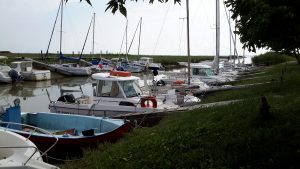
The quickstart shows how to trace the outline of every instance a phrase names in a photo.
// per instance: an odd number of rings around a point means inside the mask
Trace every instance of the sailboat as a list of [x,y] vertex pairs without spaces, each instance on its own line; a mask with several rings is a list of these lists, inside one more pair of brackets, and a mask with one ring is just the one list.
[[234,72],[222,71],[225,69],[220,69],[220,63],[219,59],[220,53],[220,0],[216,0],[216,54],[212,62],[203,62],[191,64],[191,68],[190,74],[191,78],[197,78],[204,82],[208,84],[214,85],[218,85],[226,82],[233,81],[236,75],[236,72]]
[[[63,5],[64,1],[62,0],[61,1],[57,15],[58,17],[59,10],[61,14],[60,33],[60,49],[59,56],[60,64],[50,64],[49,67],[50,70],[53,71],[57,72],[64,75],[73,76],[86,76],[91,74],[92,72],[91,67],[83,67],[79,65],[79,63],[82,59],[81,60],[82,53],[79,58],[75,58],[69,57],[64,56],[62,52],[62,32],[63,14]],[[79,62],[77,63],[65,63],[61,64],[62,60],[71,60]],[[52,39],[53,31],[52,32],[46,55],[48,54],[48,51],[51,40]],[[54,28],[55,26],[57,18],[57,16],[55,21]]]
[[[134,40],[138,27],[140,27],[140,32],[139,32],[141,35],[141,30],[142,18],[140,18],[140,20],[136,28],[134,35],[130,44],[129,49],[127,46],[127,40],[128,20],[126,21],[126,25],[124,34],[121,45],[121,48],[119,52],[120,54],[121,52],[124,40],[124,36],[126,39],[126,49],[125,58],[118,58],[117,61],[116,66],[117,70],[121,70],[128,71],[134,73],[139,73],[145,70],[145,66],[140,64],[138,61],[130,61],[128,58],[128,54],[131,48],[131,46]],[[139,54],[139,51],[138,52]]]

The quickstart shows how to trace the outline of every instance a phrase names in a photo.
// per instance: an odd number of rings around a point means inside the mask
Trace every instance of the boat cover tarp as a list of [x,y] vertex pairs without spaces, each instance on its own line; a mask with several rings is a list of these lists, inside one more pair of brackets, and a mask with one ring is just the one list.
[[71,57],[65,57],[61,52],[59,55],[59,59],[62,60],[76,60],[77,61],[81,59],[81,57],[77,58]]

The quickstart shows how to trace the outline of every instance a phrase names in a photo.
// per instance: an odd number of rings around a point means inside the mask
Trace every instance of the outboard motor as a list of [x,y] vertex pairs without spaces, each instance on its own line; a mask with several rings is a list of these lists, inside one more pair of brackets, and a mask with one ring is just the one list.
[[19,82],[23,80],[23,76],[18,73],[20,72],[15,71],[17,70],[11,69],[8,73],[8,74],[11,78],[13,83],[15,82]]
[[75,103],[75,98],[73,94],[65,94],[67,95],[63,95],[59,97],[57,101],[66,102],[71,103]]

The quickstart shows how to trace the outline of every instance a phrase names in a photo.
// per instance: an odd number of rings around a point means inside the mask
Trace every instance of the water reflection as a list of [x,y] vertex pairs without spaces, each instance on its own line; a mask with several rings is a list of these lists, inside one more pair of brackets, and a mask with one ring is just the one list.
[[76,87],[81,89],[82,93],[77,92],[73,94],[78,97],[82,94],[88,95],[92,95],[92,79],[89,77],[69,77],[65,78],[51,80],[35,82],[24,82],[11,85],[12,84],[0,84],[0,106],[8,106],[13,104],[13,100],[17,98],[21,99],[21,105],[22,111],[34,112],[41,111],[49,112],[48,105],[51,100],[56,100],[61,94],[61,89],[66,87],[71,88],[76,88]]

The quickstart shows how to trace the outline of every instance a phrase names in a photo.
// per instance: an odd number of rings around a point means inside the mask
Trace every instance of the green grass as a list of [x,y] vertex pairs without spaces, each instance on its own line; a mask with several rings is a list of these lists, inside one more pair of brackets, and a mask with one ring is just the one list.
[[[151,128],[137,128],[120,141],[114,144],[107,143],[99,145],[99,149],[87,150],[82,160],[67,163],[60,168],[131,168],[214,168],[239,168],[243,169],[250,168],[260,169],[273,168],[299,168],[300,152],[300,87],[300,66],[293,63],[281,64],[265,70],[267,75],[274,79],[284,79],[275,83],[263,85],[256,87],[222,92],[213,94],[204,99],[205,102],[238,99],[243,99],[243,101],[225,106],[219,107],[200,109],[170,115],[161,121],[159,125]],[[260,112],[260,98],[262,95],[266,96],[270,107],[270,111],[271,115],[264,119]],[[270,79],[262,78],[256,81],[263,82]]]
[[266,66],[273,65],[286,62],[289,61],[295,60],[295,58],[288,55],[275,52],[268,52],[264,54],[262,54],[251,59],[255,65],[264,65]]
[[[161,55],[139,55],[141,56],[135,55],[128,55],[128,59],[131,60],[138,60],[139,57],[152,57],[154,60],[154,62],[160,63],[164,65],[178,65],[177,61],[178,62],[187,62],[188,60],[187,56],[181,56]],[[41,54],[31,53],[6,53],[2,55],[4,55],[8,56],[8,63],[9,63],[13,61],[21,59],[23,57],[27,57],[31,58],[48,63],[58,62],[58,58],[57,54],[50,53],[48,58],[43,60]],[[211,60],[214,58],[211,56],[191,56],[191,61],[194,62],[199,62],[205,60]],[[101,57],[104,58],[109,59],[117,57],[127,57],[123,54],[102,54]],[[95,54],[94,57],[93,56],[84,54],[83,57],[86,61],[91,61],[92,59],[96,59],[100,58],[100,54]],[[79,55],[77,54],[64,54],[65,56],[72,57],[79,57]]]

